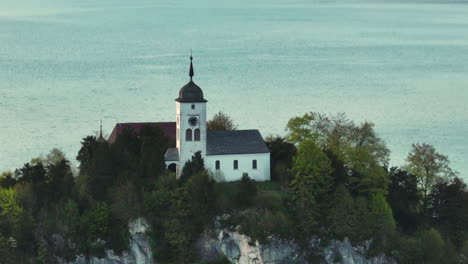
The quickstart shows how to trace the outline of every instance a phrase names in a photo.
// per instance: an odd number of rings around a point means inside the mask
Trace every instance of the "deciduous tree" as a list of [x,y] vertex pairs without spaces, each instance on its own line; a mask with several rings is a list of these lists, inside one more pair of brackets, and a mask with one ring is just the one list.
[[207,129],[213,131],[222,130],[227,131],[236,130],[237,126],[234,122],[232,118],[226,114],[222,112],[219,112],[214,115],[212,119],[207,122]]
[[424,211],[427,212],[428,204],[428,196],[437,179],[442,178],[447,179],[457,174],[450,169],[448,157],[437,152],[433,146],[429,144],[424,143],[422,144],[413,144],[412,149],[408,155],[406,161],[407,159],[406,169],[417,177],[419,189],[422,191],[423,207]]

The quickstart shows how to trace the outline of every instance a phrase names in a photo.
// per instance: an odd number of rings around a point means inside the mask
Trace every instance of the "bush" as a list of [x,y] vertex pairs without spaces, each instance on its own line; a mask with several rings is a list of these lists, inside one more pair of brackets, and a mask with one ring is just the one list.
[[276,236],[281,238],[288,239],[293,237],[293,229],[291,228],[293,224],[290,218],[285,213],[278,211],[265,210],[261,210],[253,208],[250,208],[245,211],[241,217],[241,227],[240,231],[255,240],[262,242],[266,242],[269,236]]
[[239,188],[240,187],[239,191],[237,195],[237,201],[238,205],[242,207],[246,207],[252,204],[253,200],[257,193],[256,182],[249,177],[247,173],[244,173],[241,179]]

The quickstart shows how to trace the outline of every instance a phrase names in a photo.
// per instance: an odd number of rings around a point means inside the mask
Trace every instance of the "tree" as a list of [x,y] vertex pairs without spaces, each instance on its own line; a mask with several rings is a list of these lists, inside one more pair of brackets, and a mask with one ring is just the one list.
[[389,185],[387,198],[393,212],[394,217],[400,229],[405,232],[411,233],[417,230],[422,223],[422,216],[420,208],[421,196],[417,186],[417,180],[416,176],[408,172],[395,167],[392,167],[388,173],[391,181]]
[[247,173],[244,173],[241,179],[239,192],[237,194],[237,201],[240,206],[247,206],[252,204],[253,200],[257,193],[257,190],[255,181],[250,178]]
[[457,249],[461,248],[465,240],[468,236],[468,192],[467,185],[460,178],[456,177],[450,180],[444,180],[438,179],[429,196],[429,205],[431,220],[432,224],[445,236],[449,238],[449,239]]
[[197,151],[192,157],[191,160],[187,161],[184,166],[182,170],[182,172],[179,179],[180,183],[184,183],[193,175],[197,174],[197,173],[205,170],[204,163],[204,161],[201,155],[201,151]]
[[56,165],[66,159],[64,152],[59,149],[55,148],[53,148],[46,156],[44,159],[44,163],[48,165]]
[[324,152],[311,140],[305,140],[298,147],[297,155],[293,158],[293,166],[291,170],[293,178],[292,184],[294,189],[302,189],[303,187],[315,197],[317,197],[329,191],[331,186],[331,176],[332,170],[330,161]]
[[79,167],[80,169],[80,174],[83,174],[87,169],[90,163],[94,156],[94,154],[99,143],[97,141],[95,136],[88,136],[84,138],[83,138],[81,142],[81,147],[76,158],[80,163]]
[[279,137],[267,137],[266,142],[267,146],[271,149],[270,155],[270,159],[271,179],[273,180],[280,181],[284,185],[289,185],[291,178],[289,171],[292,166],[293,157],[297,151],[295,145],[288,142],[286,142],[285,138]]
[[314,142],[318,139],[318,133],[314,129],[313,121],[316,121],[315,113],[307,113],[300,117],[294,117],[289,120],[286,127],[286,131],[289,133],[287,137],[288,141],[296,145],[298,145],[302,142],[306,140],[310,140]]
[[144,179],[148,179],[156,177],[163,173],[165,169],[165,161],[164,156],[169,144],[169,140],[164,134],[161,128],[157,127],[150,127],[148,126],[143,128],[140,132],[141,149],[140,160],[140,176]]
[[212,119],[207,122],[207,129],[213,131],[223,130],[226,131],[236,130],[237,126],[234,122],[232,118],[226,114],[220,111],[214,115]]
[[17,193],[12,189],[6,189],[0,188],[0,233],[11,235],[13,231],[14,226],[18,223],[21,215],[22,215],[23,211],[17,201]]
[[311,140],[304,140],[299,144],[297,154],[293,160],[293,165],[291,172],[293,179],[291,185],[295,194],[293,195],[297,220],[303,231],[304,239],[308,236],[315,234],[318,230],[324,203],[317,203],[318,199],[324,199],[330,190],[332,180],[331,177],[332,170],[330,162],[325,153]]
[[382,240],[380,241],[385,241],[388,236],[392,234],[395,230],[396,225],[395,224],[391,209],[386,200],[384,196],[380,194],[376,194],[370,199],[369,208],[370,212],[369,217],[372,224],[372,232],[378,238]]
[[345,186],[339,185],[336,189],[333,195],[332,200],[330,211],[328,213],[327,222],[332,232],[338,240],[347,237],[354,240],[359,232],[357,224],[357,217],[355,207],[354,200]]
[[422,191],[423,207],[424,212],[427,213],[428,205],[428,196],[437,179],[442,178],[447,179],[457,174],[449,167],[449,162],[448,157],[438,153],[432,145],[424,143],[422,144],[413,144],[412,149],[408,155],[406,161],[407,159],[406,169],[417,177],[420,190]]
[[63,158],[62,160],[56,160],[50,164],[47,168],[47,175],[49,188],[51,197],[50,198],[56,201],[62,198],[69,196],[73,193],[74,182],[74,178],[70,168],[69,161]]
[[0,176],[0,188],[5,188],[5,189],[13,187],[16,183],[17,181],[14,177],[13,173],[10,171],[4,171]]

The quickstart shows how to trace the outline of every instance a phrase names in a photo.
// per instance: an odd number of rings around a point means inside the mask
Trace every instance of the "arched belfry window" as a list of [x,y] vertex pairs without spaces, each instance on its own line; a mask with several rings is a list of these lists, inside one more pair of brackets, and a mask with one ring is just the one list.
[[191,129],[187,129],[186,132],[186,141],[192,141],[192,131]]
[[220,161],[218,160],[216,160],[215,164],[215,168],[216,170],[220,170]]
[[194,134],[194,141],[200,141],[200,129],[195,129]]

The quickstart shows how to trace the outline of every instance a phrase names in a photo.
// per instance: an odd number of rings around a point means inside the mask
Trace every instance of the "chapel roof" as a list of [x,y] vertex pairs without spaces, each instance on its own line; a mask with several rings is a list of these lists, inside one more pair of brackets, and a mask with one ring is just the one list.
[[179,153],[177,148],[168,148],[165,154],[165,160],[168,161],[178,161],[179,159]]
[[179,97],[175,99],[176,101],[181,102],[206,102],[208,101],[204,99],[203,92],[199,86],[193,82],[194,71],[192,62],[193,58],[194,57],[190,56],[190,67],[189,71],[190,81],[180,89],[179,93]]
[[147,126],[152,127],[157,127],[161,128],[165,136],[171,139],[171,140],[175,140],[176,136],[176,122],[140,122],[138,123],[117,123],[114,128],[109,137],[108,142],[112,144],[116,141],[118,135],[120,135],[124,130],[127,127],[131,128],[136,134],[140,134],[141,129]]
[[207,131],[207,155],[216,155],[239,154],[268,153],[270,152],[259,131],[255,129],[250,130],[245,130],[223,131]]

